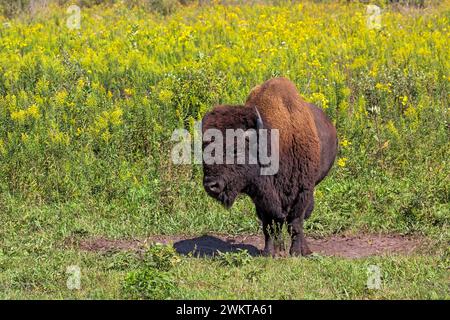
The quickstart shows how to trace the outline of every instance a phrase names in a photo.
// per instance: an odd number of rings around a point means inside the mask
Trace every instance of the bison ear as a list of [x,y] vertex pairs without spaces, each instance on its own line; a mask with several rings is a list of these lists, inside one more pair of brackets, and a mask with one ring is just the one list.
[[254,108],[256,112],[257,117],[256,120],[256,129],[259,130],[264,128],[263,122],[259,112],[256,106]]

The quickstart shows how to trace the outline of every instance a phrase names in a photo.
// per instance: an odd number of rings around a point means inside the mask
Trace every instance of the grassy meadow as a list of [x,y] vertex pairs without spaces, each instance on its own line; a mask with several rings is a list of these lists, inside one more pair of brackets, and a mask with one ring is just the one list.
[[[70,3],[47,1],[47,5],[11,9],[7,1],[0,1],[0,222],[0,299],[126,298],[162,298],[369,299],[396,298],[449,299],[450,187],[449,99],[450,85],[450,1],[425,1],[423,6],[416,6],[412,0],[393,5],[387,1],[373,1],[381,8],[379,25],[374,25],[366,4],[355,1],[280,1],[224,4],[216,0],[200,5],[193,1],[82,1],[78,1],[79,9],[68,10]],[[66,242],[92,238],[139,239],[158,234],[199,235],[208,232],[231,234],[261,234],[251,200],[242,197],[229,212],[209,198],[203,190],[201,165],[178,166],[171,163],[172,133],[177,128],[193,129],[194,123],[216,104],[243,104],[251,88],[274,76],[285,76],[294,81],[303,97],[323,108],[337,127],[340,143],[339,155],[331,174],[315,189],[316,208],[305,226],[308,236],[366,233],[398,234],[420,236],[434,244],[429,255],[387,256],[350,260],[334,257],[256,259],[237,253],[235,266],[226,259],[179,257],[168,249],[151,249],[143,255],[127,252],[84,252]],[[377,290],[366,289],[367,266],[376,264],[382,269],[383,286]],[[82,287],[78,290],[67,289],[67,266],[80,266]],[[170,268],[160,268],[160,262],[172,262]]]

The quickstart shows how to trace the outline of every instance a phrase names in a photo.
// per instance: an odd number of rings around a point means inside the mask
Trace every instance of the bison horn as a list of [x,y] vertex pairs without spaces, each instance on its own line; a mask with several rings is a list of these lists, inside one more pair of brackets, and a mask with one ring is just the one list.
[[263,129],[263,122],[259,112],[256,106],[254,107],[257,115],[256,124],[256,126],[257,130],[262,129]]

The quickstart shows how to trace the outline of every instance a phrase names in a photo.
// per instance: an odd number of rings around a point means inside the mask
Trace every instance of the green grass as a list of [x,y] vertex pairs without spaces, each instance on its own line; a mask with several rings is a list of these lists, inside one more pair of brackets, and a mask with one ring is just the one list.
[[[253,212],[242,215],[236,209],[230,213],[214,206],[216,211],[210,211],[210,220],[202,219],[199,225],[187,218],[171,223],[167,217],[156,225],[139,215],[132,217],[124,215],[104,204],[94,208],[88,204],[65,204],[46,207],[33,207],[12,202],[3,213],[4,221],[0,227],[1,242],[0,257],[0,298],[11,299],[113,299],[139,297],[135,295],[131,296],[123,290],[125,279],[130,272],[149,268],[149,264],[142,261],[142,257],[130,252],[88,252],[77,250],[76,241],[97,236],[113,238],[137,238],[152,234],[200,234],[207,231],[234,231],[238,225],[245,232],[258,231],[258,224]],[[294,258],[253,258],[235,267],[224,262],[230,259],[221,259],[182,257],[180,262],[170,272],[177,288],[170,298],[191,299],[407,299],[449,299],[449,284],[448,235],[431,228],[427,236],[433,240],[433,250],[408,256],[393,256],[375,257],[352,260],[328,257]],[[378,290],[370,290],[366,288],[368,265],[380,266],[382,273],[382,287]],[[66,283],[69,276],[66,272],[67,266],[76,265],[81,268],[81,290],[67,290]],[[307,222],[308,229],[316,229],[320,219],[316,218],[315,222]],[[308,230],[309,235],[322,233]],[[69,244],[66,239],[71,239],[75,246]],[[241,206],[248,208],[245,200]],[[336,227],[344,223],[336,221]],[[216,221],[223,222],[217,226]]]
[[[409,257],[395,256],[377,257],[353,260],[319,257],[303,259],[299,258],[280,258],[276,259],[254,258],[249,262],[239,267],[227,266],[219,261],[209,258],[201,259],[184,257],[178,265],[170,271],[176,287],[170,298],[189,299],[450,299],[448,263],[443,257],[414,255]],[[41,254],[39,258],[32,255],[6,259],[0,258],[2,272],[0,278],[0,298],[13,299],[119,299],[129,297],[123,288],[127,274],[137,268],[139,263],[130,266],[134,256],[121,253],[109,253],[101,254],[81,252],[72,249],[64,250],[59,249]],[[70,265],[79,265],[81,272],[81,290],[70,290],[65,286],[68,276],[65,269]],[[368,268],[371,264],[380,267],[381,285],[380,289],[371,289],[367,288]]]

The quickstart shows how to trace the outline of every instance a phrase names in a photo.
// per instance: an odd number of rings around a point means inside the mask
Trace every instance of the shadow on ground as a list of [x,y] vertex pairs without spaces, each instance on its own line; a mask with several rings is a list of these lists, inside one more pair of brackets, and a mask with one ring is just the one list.
[[249,244],[244,244],[240,243],[236,244],[231,240],[225,241],[219,238],[213,236],[205,235],[196,238],[181,240],[173,243],[173,246],[179,254],[186,255],[192,254],[192,255],[197,257],[214,256],[220,252],[224,253],[229,252],[235,252],[239,250],[247,250],[251,256],[256,256],[260,255],[260,250],[254,246]]
[[[251,256],[260,256],[260,251],[264,246],[264,241],[262,235],[225,235],[215,234],[195,237],[183,235],[156,235],[143,239],[108,239],[103,237],[82,239],[77,241],[68,238],[65,244],[77,246],[83,250],[92,251],[142,250],[150,244],[155,243],[169,244],[174,246],[178,253],[185,255],[191,254],[196,257],[205,257],[212,256],[220,252],[235,252],[240,249],[248,251]],[[309,246],[312,251],[325,256],[335,256],[347,258],[358,258],[396,254],[408,255],[417,252],[429,252],[431,245],[427,239],[419,236],[406,236],[395,234],[361,234],[352,235],[332,235],[320,238],[307,238]]]

